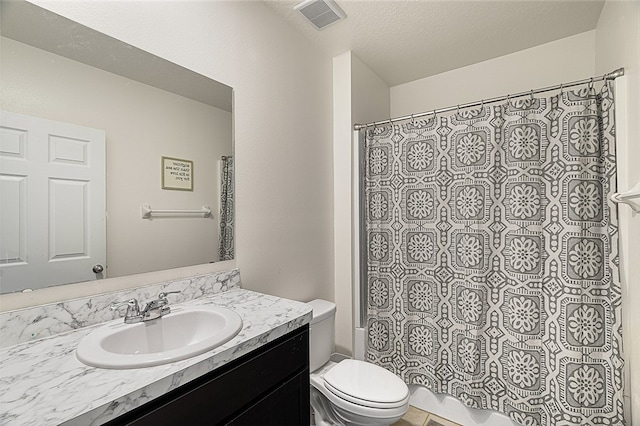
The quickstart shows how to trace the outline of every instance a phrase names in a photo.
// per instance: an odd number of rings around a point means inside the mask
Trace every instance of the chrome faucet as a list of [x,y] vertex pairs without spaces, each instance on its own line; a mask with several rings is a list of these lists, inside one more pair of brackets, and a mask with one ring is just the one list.
[[147,303],[144,309],[140,310],[138,301],[135,298],[125,302],[112,302],[109,309],[115,310],[123,306],[127,306],[127,310],[123,321],[127,324],[148,321],[159,318],[171,312],[170,308],[168,305],[167,294],[180,293],[179,291],[173,291],[169,292],[161,292],[157,298]]

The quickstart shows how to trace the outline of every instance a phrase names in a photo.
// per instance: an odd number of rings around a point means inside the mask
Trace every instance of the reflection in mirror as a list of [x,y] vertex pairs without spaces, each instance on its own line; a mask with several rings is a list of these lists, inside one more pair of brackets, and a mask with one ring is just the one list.
[[[2,1],[0,65],[0,293],[134,274],[233,259],[233,185],[232,88],[24,1]],[[167,212],[143,218],[142,205]],[[184,212],[209,208],[211,215]]]

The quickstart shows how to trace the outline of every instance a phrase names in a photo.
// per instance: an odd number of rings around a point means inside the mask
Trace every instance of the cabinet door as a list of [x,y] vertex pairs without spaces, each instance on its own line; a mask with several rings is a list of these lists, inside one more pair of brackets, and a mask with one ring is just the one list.
[[230,422],[229,424],[233,426],[253,426],[257,425],[266,426],[299,426],[308,425],[310,418],[309,379],[309,371],[305,370],[287,381]]

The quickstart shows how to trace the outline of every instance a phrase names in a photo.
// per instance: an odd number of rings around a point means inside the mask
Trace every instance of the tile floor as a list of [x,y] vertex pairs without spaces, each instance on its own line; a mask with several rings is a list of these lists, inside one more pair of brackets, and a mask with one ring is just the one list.
[[463,426],[459,424],[440,417],[409,405],[409,409],[402,419],[392,425],[393,426]]

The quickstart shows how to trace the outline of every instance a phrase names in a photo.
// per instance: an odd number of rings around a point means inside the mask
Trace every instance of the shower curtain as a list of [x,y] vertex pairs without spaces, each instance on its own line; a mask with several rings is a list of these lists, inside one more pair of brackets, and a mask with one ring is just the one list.
[[234,257],[234,188],[233,157],[227,156],[221,157],[221,184],[220,207],[220,226],[219,249],[219,260],[232,260]]
[[546,97],[527,96],[492,105],[389,126],[366,129],[365,174],[367,261],[367,359],[401,376],[407,383],[423,385],[434,392],[450,394],[472,407],[502,411],[519,425],[567,425],[624,424],[622,400],[621,291],[618,274],[617,212],[608,195],[616,190],[613,83],[606,83],[598,93],[591,86]]

